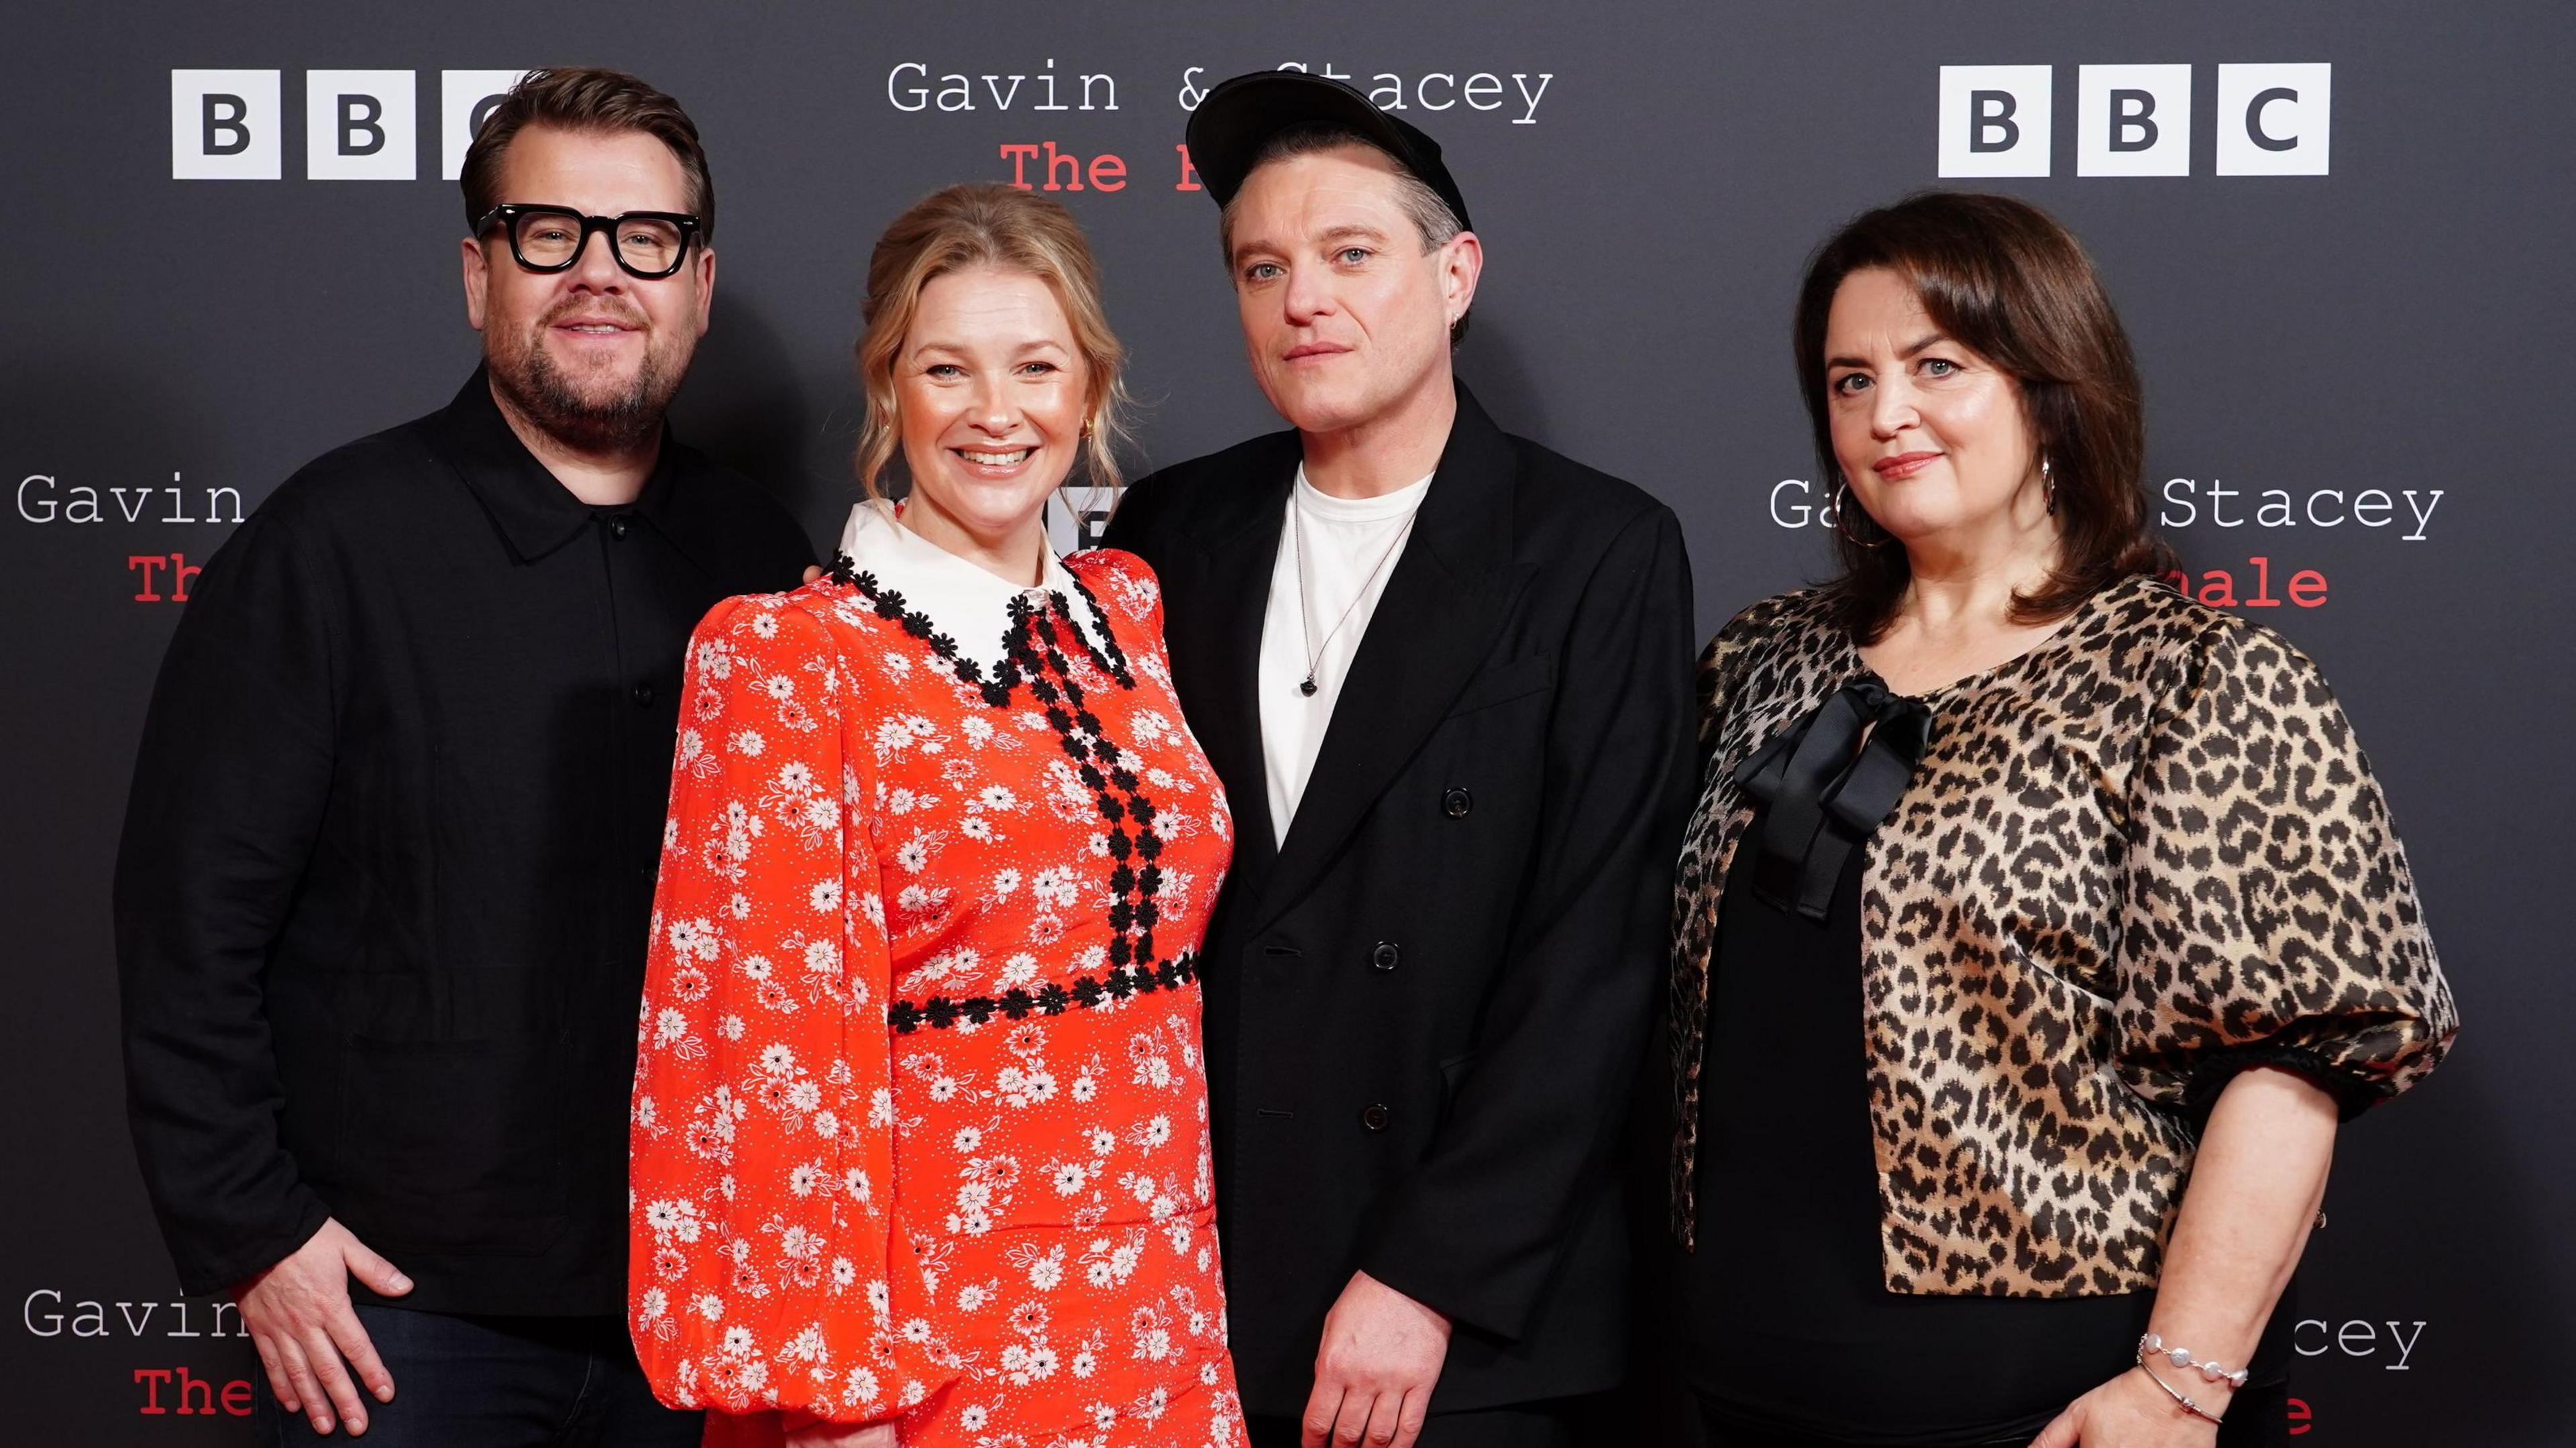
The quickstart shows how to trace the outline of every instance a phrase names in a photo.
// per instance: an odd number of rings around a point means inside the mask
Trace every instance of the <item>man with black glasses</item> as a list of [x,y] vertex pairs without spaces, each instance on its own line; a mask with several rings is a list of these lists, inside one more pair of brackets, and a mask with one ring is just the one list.
[[130,1117],[145,1179],[186,1292],[232,1294],[266,1369],[257,1414],[270,1444],[344,1431],[399,1445],[695,1444],[698,1420],[654,1403],[624,1332],[627,1117],[639,997],[687,637],[721,597],[795,586],[812,553],[797,522],[749,483],[670,438],[662,417],[709,322],[713,193],[695,127],[671,98],[615,71],[534,71],[493,110],[465,160],[464,290],[485,362],[444,410],[324,455],[278,489],[207,566],[163,664],[138,760],[115,887]]

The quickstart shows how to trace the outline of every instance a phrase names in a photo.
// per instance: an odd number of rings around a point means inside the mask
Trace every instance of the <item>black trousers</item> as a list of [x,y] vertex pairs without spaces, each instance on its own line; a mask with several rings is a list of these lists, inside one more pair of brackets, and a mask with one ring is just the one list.
[[[1589,1397],[1522,1404],[1493,1409],[1429,1414],[1417,1442],[1418,1448],[1577,1448],[1583,1411],[1601,1400]],[[1298,1418],[1251,1416],[1246,1421],[1253,1448],[1299,1448],[1302,1432]]]
[[457,1316],[362,1304],[355,1310],[395,1382],[396,1396],[389,1404],[367,1398],[368,1430],[352,1441],[336,1421],[330,1438],[317,1437],[305,1415],[284,1413],[262,1373],[255,1374],[255,1430],[268,1448],[325,1443],[380,1448],[696,1448],[702,1432],[702,1414],[665,1409],[653,1398],[620,1318],[538,1319]]

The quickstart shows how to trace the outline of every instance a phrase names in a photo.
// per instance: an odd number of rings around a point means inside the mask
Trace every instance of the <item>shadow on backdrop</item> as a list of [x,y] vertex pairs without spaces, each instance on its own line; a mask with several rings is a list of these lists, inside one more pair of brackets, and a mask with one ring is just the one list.
[[846,466],[829,475],[818,472],[810,453],[813,410],[799,373],[778,331],[758,308],[729,296],[719,302],[710,331],[700,343],[687,378],[671,406],[671,425],[679,438],[751,478],[806,525],[810,537],[818,515],[837,513],[845,490]]

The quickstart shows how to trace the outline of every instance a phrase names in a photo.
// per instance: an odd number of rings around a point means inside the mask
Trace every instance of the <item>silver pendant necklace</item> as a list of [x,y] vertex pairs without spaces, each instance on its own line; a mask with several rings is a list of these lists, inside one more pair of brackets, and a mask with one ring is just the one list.
[[1297,579],[1301,634],[1306,646],[1307,671],[1297,687],[1301,696],[1312,697],[1318,692],[1317,672],[1321,654],[1348,620],[1360,600],[1368,596],[1372,584],[1394,554],[1402,546],[1418,516],[1419,504],[1406,515],[1405,521],[1319,645],[1312,637],[1309,591],[1303,563],[1303,511],[1301,490],[1292,482],[1292,560]]

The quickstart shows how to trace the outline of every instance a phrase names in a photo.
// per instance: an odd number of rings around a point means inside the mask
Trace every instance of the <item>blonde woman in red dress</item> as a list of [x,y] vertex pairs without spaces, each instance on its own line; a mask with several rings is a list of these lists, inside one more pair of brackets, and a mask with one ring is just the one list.
[[[952,1448],[1236,1448],[1245,1440],[1224,1331],[1194,954],[1231,851],[1228,806],[1169,685],[1156,577],[1133,555],[1099,549],[1057,559],[1046,544],[1043,507],[1079,460],[1106,479],[1121,354],[1101,315],[1095,265],[1073,220],[1049,200],[1000,186],[940,191],[897,219],[873,254],[860,359],[870,418],[859,461],[871,500],[854,509],[833,574],[790,594],[730,599],[706,616],[692,640],[642,1020],[632,1133],[631,1326],[642,1363],[665,1402],[709,1408],[707,1442]],[[913,487],[900,511],[878,500],[875,478],[900,449]]]

